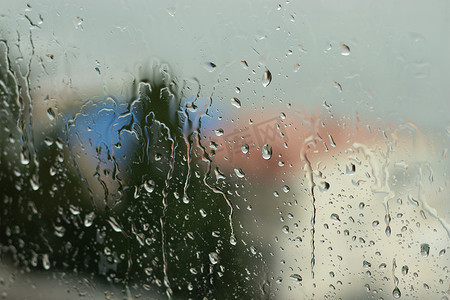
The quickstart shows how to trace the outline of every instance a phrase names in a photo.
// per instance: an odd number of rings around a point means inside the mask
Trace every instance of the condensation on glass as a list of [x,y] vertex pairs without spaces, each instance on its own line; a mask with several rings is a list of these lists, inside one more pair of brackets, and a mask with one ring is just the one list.
[[449,299],[450,214],[448,149],[450,145],[449,93],[450,8],[445,0],[431,4],[378,1],[316,2],[258,2],[229,1],[218,3],[88,1],[61,3],[3,1],[0,17],[0,292],[4,299],[155,299]]

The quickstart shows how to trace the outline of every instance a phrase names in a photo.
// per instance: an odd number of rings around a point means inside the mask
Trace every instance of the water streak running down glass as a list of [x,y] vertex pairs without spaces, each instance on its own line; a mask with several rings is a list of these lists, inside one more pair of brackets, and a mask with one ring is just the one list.
[[0,193],[0,294],[5,299],[446,299],[450,297],[449,263],[450,229],[449,183],[450,109],[448,78],[450,67],[447,51],[450,45],[450,6],[443,0],[427,3],[352,0],[334,3],[294,1],[249,3],[234,0],[221,3],[168,1],[163,3],[83,0],[75,3],[3,1],[0,16]]

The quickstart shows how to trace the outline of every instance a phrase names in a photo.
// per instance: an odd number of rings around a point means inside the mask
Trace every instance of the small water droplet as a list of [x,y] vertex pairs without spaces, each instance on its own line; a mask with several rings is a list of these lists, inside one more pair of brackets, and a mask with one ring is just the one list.
[[241,147],[241,149],[242,153],[247,154],[249,151],[249,145],[247,144],[243,144]]
[[222,136],[224,134],[224,130],[221,128],[217,129],[215,131],[216,136]]
[[348,56],[350,54],[350,50],[349,46],[348,46],[345,44],[340,45],[342,46],[342,50],[341,55],[346,56]]
[[256,247],[252,246],[250,246],[250,252],[254,255],[258,254],[257,253],[257,251]]
[[447,250],[443,249],[439,252],[439,256],[443,256],[446,252],[446,251]]
[[151,180],[148,180],[148,181],[144,183],[144,188],[148,193],[152,193],[154,191],[155,185],[155,181]]
[[262,147],[262,155],[265,160],[269,160],[272,156],[272,147],[270,145],[266,144]]
[[234,107],[239,108],[241,107],[241,103],[239,99],[235,97],[234,97],[232,98],[231,99],[231,103]]
[[56,115],[53,109],[53,107],[52,109],[51,107],[47,109],[47,115],[51,122],[52,121],[56,118]]
[[235,168],[234,171],[237,177],[242,178],[246,175],[245,174],[242,170],[241,168]]
[[346,173],[349,174],[354,174],[356,170],[356,165],[352,163],[348,164],[346,166]]
[[288,193],[290,191],[290,187],[286,185],[285,184],[282,188],[283,192]]
[[48,254],[43,254],[42,259],[42,263],[45,270],[51,269],[50,268],[50,263]]
[[406,265],[402,267],[402,273],[403,275],[407,275],[409,270],[409,267]]
[[286,225],[285,224],[282,228],[282,232],[286,234],[290,233],[289,232],[289,227]]
[[401,297],[401,293],[398,287],[395,287],[394,291],[393,289],[393,296],[395,299],[399,299]]
[[319,186],[319,189],[321,192],[325,192],[329,190],[330,186],[331,185],[327,182],[323,182],[325,181],[321,182],[318,186]]
[[85,227],[90,227],[93,223],[94,218],[95,220],[95,214],[96,213],[92,212],[90,213],[85,216],[84,223]]
[[219,255],[215,252],[211,252],[210,254],[209,252],[209,258],[210,262],[214,265],[218,263],[220,258],[219,259]]
[[428,257],[430,249],[429,245],[425,243],[423,244],[421,244],[421,255],[424,257]]
[[213,72],[215,70],[216,66],[217,65],[212,62],[206,62],[205,65],[205,69],[209,72]]
[[334,213],[332,215],[331,213],[331,218],[332,220],[340,222],[341,221],[338,215],[339,214]]
[[230,240],[230,244],[233,245],[233,246],[237,244],[237,239],[235,235],[231,235]]
[[387,226],[385,230],[385,233],[387,237],[390,237],[391,233],[391,229],[390,226]]
[[300,284],[302,281],[302,277],[298,274],[293,274],[290,276],[290,280],[291,279],[293,283],[298,284]]
[[262,80],[262,84],[265,88],[266,87],[270,84],[272,80],[272,76],[270,71],[267,68],[264,72]]

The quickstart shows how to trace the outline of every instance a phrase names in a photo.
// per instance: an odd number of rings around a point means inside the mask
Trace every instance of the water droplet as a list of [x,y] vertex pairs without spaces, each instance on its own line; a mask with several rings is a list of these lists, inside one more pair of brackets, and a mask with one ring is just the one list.
[[56,118],[56,115],[53,109],[54,108],[48,108],[47,111],[47,115],[51,122],[52,121]]
[[108,256],[111,255],[111,249],[109,247],[105,247],[104,250],[104,254]]
[[69,207],[69,211],[74,215],[79,215],[80,213],[80,212],[79,208],[71,204]]
[[283,192],[288,193],[290,191],[290,187],[286,185],[285,184],[282,188]]
[[385,233],[387,237],[390,237],[391,233],[391,229],[390,226],[387,226],[385,230]]
[[183,203],[187,204],[191,201],[190,200],[187,194],[184,194],[182,199],[183,201]]
[[393,289],[393,297],[397,299],[399,299],[401,297],[401,293],[398,287],[395,287],[394,291]]
[[264,72],[262,80],[262,84],[265,88],[266,87],[270,84],[272,80],[272,76],[270,71],[267,68]]
[[206,62],[205,67],[205,69],[209,72],[213,72],[215,70],[216,66],[217,65],[212,62]]
[[346,173],[349,174],[354,174],[356,171],[356,165],[352,163],[348,164],[346,166]]
[[85,216],[84,223],[85,227],[90,227],[93,223],[94,218],[95,220],[95,214],[96,213],[92,212],[90,213]]
[[152,193],[154,191],[155,185],[155,181],[151,180],[148,180],[148,181],[144,183],[144,188],[148,193]]
[[224,134],[224,130],[221,128],[217,129],[215,131],[216,136],[222,136]]
[[270,145],[266,144],[262,147],[262,155],[265,160],[269,160],[272,156],[272,147]]
[[48,254],[43,254],[42,259],[42,263],[45,270],[51,269],[50,268],[50,263]]
[[241,147],[241,149],[242,153],[247,154],[249,151],[249,145],[247,144],[243,144]]
[[375,227],[377,227],[379,225],[379,221],[377,220],[376,220],[372,222],[372,226]]
[[121,229],[119,224],[118,223],[115,219],[116,218],[110,217],[108,221],[107,219],[108,222],[111,226],[115,232],[122,232],[122,229]]
[[348,56],[350,54],[350,50],[349,46],[348,46],[345,44],[340,45],[342,46],[342,50],[341,55],[346,56]]
[[318,185],[319,189],[321,192],[325,192],[329,190],[330,186],[331,185],[327,182],[323,182],[325,181],[322,182]]
[[409,270],[409,267],[406,265],[402,267],[402,273],[403,275],[407,275]]
[[257,253],[257,251],[256,247],[252,246],[250,246],[250,252],[254,255],[258,254]]
[[239,108],[241,107],[241,103],[239,99],[235,97],[234,97],[232,98],[231,99],[231,103],[234,107]]
[[298,284],[300,284],[302,281],[302,277],[298,274],[293,274],[290,276],[290,280],[291,279],[293,283]]
[[231,234],[230,240],[230,244],[234,246],[235,245],[237,244],[237,240],[236,236],[232,235]]
[[446,252],[446,251],[447,250],[443,249],[439,252],[439,256],[443,256]]
[[242,170],[241,168],[235,168],[234,171],[237,177],[242,178],[246,175],[245,174]]
[[425,243],[423,244],[421,244],[421,255],[424,257],[428,257],[430,249],[429,245]]
[[371,268],[371,263],[365,260],[363,262],[363,267],[366,269]]
[[220,258],[219,259],[219,255],[215,252],[211,252],[210,254],[209,252],[209,258],[210,262],[214,265],[218,263]]
[[201,210],[200,208],[200,213],[202,217],[206,217],[207,215],[206,211],[202,208]]
[[282,228],[282,232],[286,234],[290,233],[289,232],[289,227],[286,225],[285,224]]
[[341,221],[339,217],[336,213],[332,213],[334,214],[331,214],[331,218],[332,220],[340,222]]

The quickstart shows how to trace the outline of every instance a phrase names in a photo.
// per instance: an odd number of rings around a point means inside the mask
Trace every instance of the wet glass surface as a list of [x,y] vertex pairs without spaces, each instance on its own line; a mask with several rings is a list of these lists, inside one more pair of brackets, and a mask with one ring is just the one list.
[[393,299],[449,299],[449,170],[448,149],[450,144],[449,93],[449,3],[438,0],[434,4],[384,1],[304,2],[168,2],[160,3],[143,1],[3,2],[0,23],[0,294],[5,299]]

